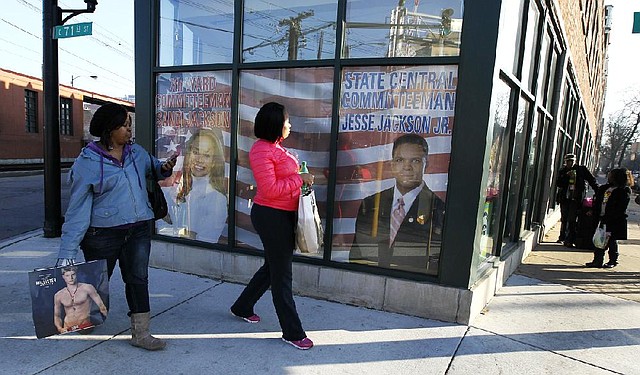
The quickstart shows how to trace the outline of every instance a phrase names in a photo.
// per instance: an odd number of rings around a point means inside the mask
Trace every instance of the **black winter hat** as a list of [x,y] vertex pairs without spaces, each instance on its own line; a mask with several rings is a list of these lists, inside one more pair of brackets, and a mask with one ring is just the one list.
[[91,120],[89,130],[90,134],[97,137],[101,137],[113,130],[123,125],[126,121],[128,117],[128,112],[125,106],[114,103],[108,103],[101,106],[94,114]]

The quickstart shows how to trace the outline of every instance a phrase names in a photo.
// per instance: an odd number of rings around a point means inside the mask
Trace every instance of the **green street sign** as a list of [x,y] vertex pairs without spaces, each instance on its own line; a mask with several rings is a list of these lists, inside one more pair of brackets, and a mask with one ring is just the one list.
[[92,35],[92,22],[84,22],[86,23],[81,23],[66,25],[60,25],[54,27],[54,34],[53,38],[56,39],[75,37],[88,35]]
[[632,33],[640,33],[640,12],[634,12],[634,19]]

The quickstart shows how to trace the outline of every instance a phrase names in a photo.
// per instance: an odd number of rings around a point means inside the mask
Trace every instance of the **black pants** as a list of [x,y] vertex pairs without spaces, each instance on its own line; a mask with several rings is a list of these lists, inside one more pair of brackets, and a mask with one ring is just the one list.
[[560,240],[565,241],[570,243],[574,243],[576,238],[576,229],[577,215],[579,207],[579,203],[573,200],[569,200],[561,203],[561,221]]
[[296,213],[291,211],[285,211],[259,205],[254,203],[251,212],[252,223],[260,237],[264,247],[265,261],[263,265],[255,274],[231,308],[235,315],[246,317],[254,314],[253,308],[262,295],[271,287],[273,302],[283,334],[283,338],[290,341],[300,340],[306,337],[297,312],[292,291],[292,264],[295,239]]
[[[617,264],[617,260],[619,256],[618,244],[616,239],[612,234],[609,239],[607,247],[608,251],[609,263],[613,264]],[[605,249],[596,249],[594,252],[594,263],[599,264],[604,264],[604,259]]]
[[125,293],[129,309],[129,314],[150,312],[148,285],[148,269],[151,243],[150,242],[150,234],[149,223],[145,222],[129,229],[101,228],[89,227],[80,245],[86,261],[106,259],[109,279],[113,273],[116,263],[118,261],[125,286]]

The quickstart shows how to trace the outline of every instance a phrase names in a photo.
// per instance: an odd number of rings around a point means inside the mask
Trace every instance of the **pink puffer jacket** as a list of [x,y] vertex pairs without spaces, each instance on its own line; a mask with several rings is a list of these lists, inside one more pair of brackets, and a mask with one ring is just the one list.
[[294,156],[282,147],[279,142],[273,143],[260,139],[254,143],[249,153],[250,163],[257,186],[257,191],[254,200],[255,203],[260,205],[287,211],[297,211],[300,192],[303,182],[298,173],[298,162],[295,156]]

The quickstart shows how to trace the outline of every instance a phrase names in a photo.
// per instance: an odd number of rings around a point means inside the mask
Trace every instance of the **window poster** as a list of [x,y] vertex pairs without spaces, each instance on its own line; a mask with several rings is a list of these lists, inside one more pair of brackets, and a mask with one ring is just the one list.
[[332,259],[389,268],[432,274],[437,274],[441,244],[455,106],[457,79],[457,65],[440,66],[352,67],[343,69],[338,142],[336,196]]
[[157,229],[159,234],[186,238],[214,243],[227,243],[228,190],[231,111],[231,71],[217,71],[215,72],[184,72],[160,74],[157,76],[156,115],[156,154],[161,160],[179,154],[172,176],[162,181],[161,185],[169,206],[169,214],[163,219],[156,221]]
[[[238,141],[238,161],[236,187],[236,237],[238,246],[257,249],[264,249],[260,240],[252,225],[250,216],[253,198],[256,192],[256,186],[249,162],[249,151],[256,140],[253,130],[255,116],[262,105],[271,102],[277,102],[285,106],[291,123],[291,134],[281,144],[301,162],[306,160],[309,171],[315,175],[314,187],[320,216],[325,226],[327,193],[327,184],[329,169],[329,154],[331,142],[331,122],[333,87],[333,68],[304,68],[302,69],[283,69],[249,70],[240,72],[240,91]],[[309,256],[322,257],[320,252]]]

